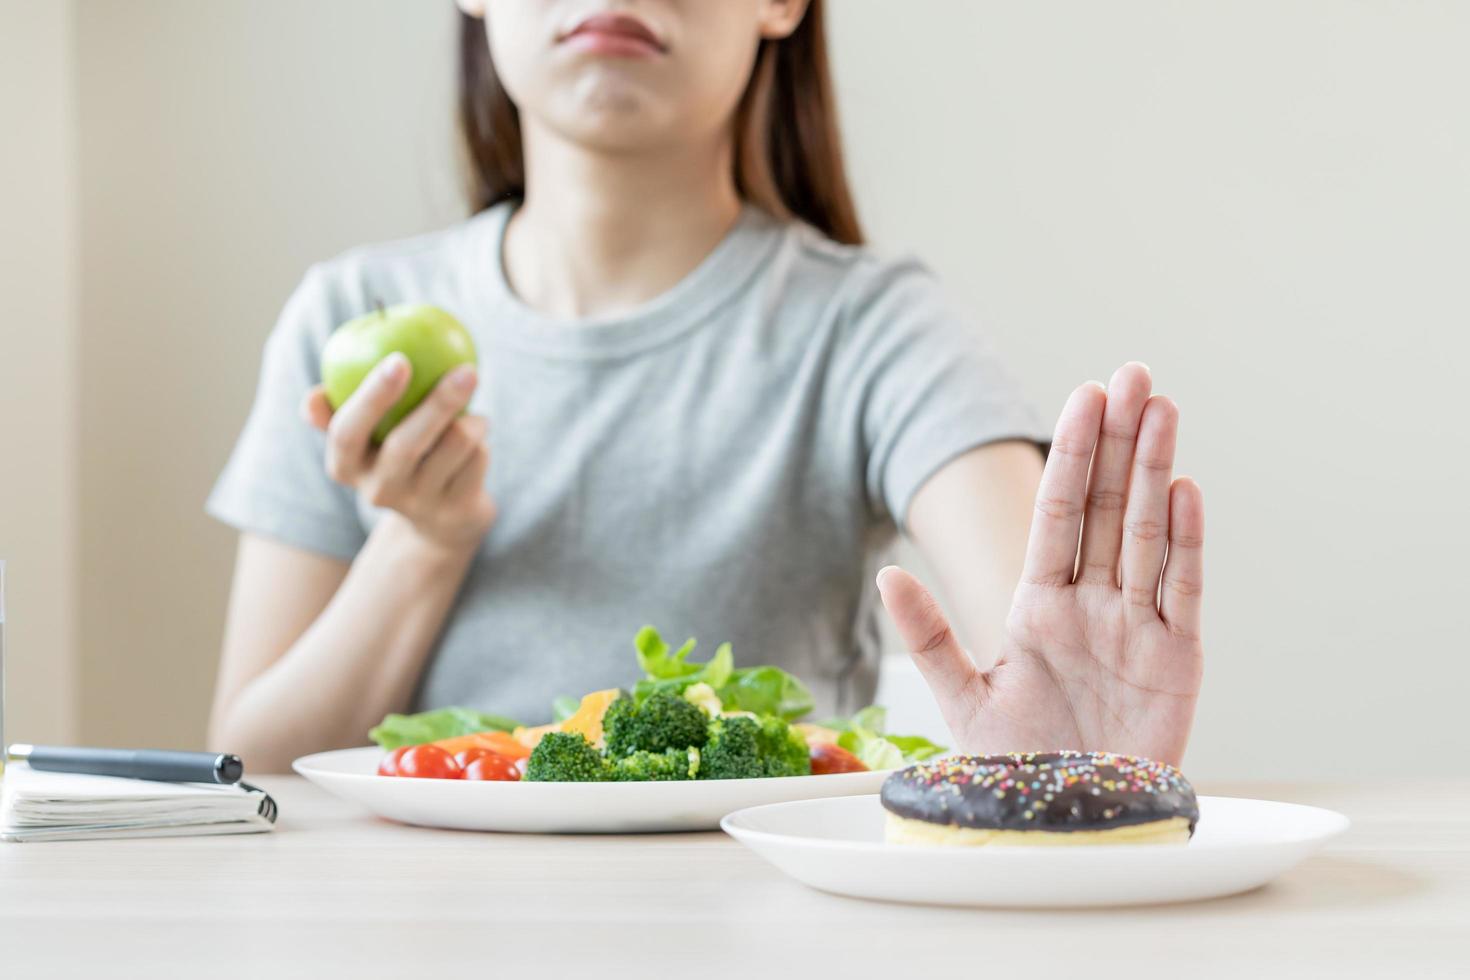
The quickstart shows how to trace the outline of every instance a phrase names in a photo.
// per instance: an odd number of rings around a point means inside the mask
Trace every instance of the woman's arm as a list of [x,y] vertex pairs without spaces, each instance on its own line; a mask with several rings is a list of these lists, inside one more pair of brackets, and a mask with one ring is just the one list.
[[290,761],[302,752],[363,744],[367,730],[390,711],[404,710],[475,550],[471,547],[448,548],[426,541],[403,519],[391,514],[377,526],[351,565],[249,534],[241,535],[210,729],[211,747],[241,755],[252,771],[288,771]]
[[351,565],[249,534],[241,538],[210,728],[210,741],[218,750],[238,753],[254,771],[285,771],[295,755],[362,743],[367,729],[389,711],[404,709],[482,538],[495,519],[495,507],[484,486],[489,461],[484,418],[463,414],[476,383],[474,371],[464,366],[448,374],[378,447],[370,434],[408,385],[410,366],[401,354],[387,357],[337,412],[331,410],[320,388],[310,390],[302,407],[306,421],[328,433],[325,467],[333,477],[385,512]]
[[940,593],[949,598],[960,639],[982,668],[992,664],[999,653],[1007,614],[1024,558],[1032,508],[1043,469],[1043,458],[1036,445],[1024,442],[1001,442],[977,448],[953,460],[928,479],[914,496],[907,515],[908,532],[937,577]]

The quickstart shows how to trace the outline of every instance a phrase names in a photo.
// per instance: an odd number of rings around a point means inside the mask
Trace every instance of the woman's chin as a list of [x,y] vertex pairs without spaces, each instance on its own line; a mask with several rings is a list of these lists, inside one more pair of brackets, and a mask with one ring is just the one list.
[[561,99],[552,119],[555,128],[565,137],[592,148],[626,150],[656,145],[678,135],[677,116],[644,86],[625,79],[601,77],[580,79],[577,85]]

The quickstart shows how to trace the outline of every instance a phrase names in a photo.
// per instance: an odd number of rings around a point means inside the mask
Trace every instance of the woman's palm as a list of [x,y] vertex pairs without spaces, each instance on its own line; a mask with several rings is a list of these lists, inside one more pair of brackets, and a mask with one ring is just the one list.
[[1106,394],[1097,384],[1079,387],[1064,408],[1038,496],[1025,567],[1013,600],[1000,657],[990,671],[980,672],[958,644],[938,606],[920,583],[902,569],[888,568],[879,576],[884,602],[919,664],[961,749],[974,752],[1074,749],[1125,752],[1177,764],[1183,756],[1199,688],[1203,657],[1200,635],[1203,507],[1199,489],[1190,479],[1171,480],[1178,412],[1170,400],[1149,394],[1150,378],[1142,364],[1120,368]]

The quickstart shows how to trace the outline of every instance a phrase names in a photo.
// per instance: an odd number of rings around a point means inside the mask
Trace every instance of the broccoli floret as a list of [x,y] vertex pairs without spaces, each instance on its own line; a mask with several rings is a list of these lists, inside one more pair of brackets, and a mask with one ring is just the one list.
[[757,740],[766,776],[791,776],[811,774],[809,747],[804,737],[783,720],[775,717],[764,717]]
[[700,708],[676,694],[657,691],[638,706],[630,698],[620,698],[611,703],[603,718],[604,736],[608,755],[615,759],[640,751],[660,753],[670,749],[683,750],[692,747],[702,747],[707,739],[707,716]]
[[761,726],[749,716],[713,718],[708,724],[708,740],[701,754],[697,779],[732,779],[761,777],[767,774],[760,750]]
[[610,755],[627,754],[613,751],[614,744],[621,747],[628,737],[630,726],[637,714],[637,706],[633,698],[623,694],[608,705],[602,717],[602,724],[604,744]]
[[610,765],[611,778],[616,781],[666,781],[694,779],[700,763],[700,750],[696,748],[670,749],[657,753],[639,750],[617,760]]
[[804,738],[780,718],[768,717],[758,721],[752,717],[741,715],[713,719],[710,723],[708,741],[702,752],[698,773],[699,779],[721,779],[794,776],[811,774],[809,748]]
[[575,782],[602,781],[612,778],[601,754],[580,733],[550,732],[543,736],[529,758],[524,778],[527,781]]

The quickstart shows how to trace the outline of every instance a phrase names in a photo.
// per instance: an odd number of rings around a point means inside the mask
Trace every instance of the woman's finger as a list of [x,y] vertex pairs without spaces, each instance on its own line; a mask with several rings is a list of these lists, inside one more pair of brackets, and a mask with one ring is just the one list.
[[324,432],[328,429],[333,413],[322,386],[318,385],[311,388],[303,399],[301,405],[302,418],[315,428]]
[[488,428],[487,420],[480,416],[467,416],[454,420],[420,465],[414,481],[417,488],[431,494],[441,494],[478,447],[483,444]]
[[1119,369],[1110,380],[1097,449],[1093,459],[1083,525],[1077,579],[1116,585],[1127,489],[1143,409],[1149,397],[1152,382],[1148,368],[1139,362],[1130,362]]
[[1182,639],[1198,640],[1201,634],[1203,570],[1204,509],[1201,489],[1191,478],[1181,477],[1173,483],[1170,493],[1168,552],[1163,577],[1160,612],[1170,631]]
[[1076,563],[1080,527],[1083,515],[1089,470],[1107,398],[1101,383],[1090,382],[1073,391],[1062,411],[1037,495],[1022,580],[1033,584],[1063,585],[1072,582]]
[[1120,567],[1123,596],[1129,610],[1147,616],[1157,616],[1159,583],[1167,549],[1169,529],[1169,500],[1178,424],[1178,407],[1167,397],[1156,395],[1149,399],[1144,409],[1131,474],[1125,513]]
[[377,424],[402,395],[408,384],[411,368],[406,356],[396,352],[380,361],[353,394],[332,416],[328,426],[328,469],[336,479],[349,479],[359,472],[370,449],[370,439]]
[[479,442],[474,448],[469,456],[457,472],[451,477],[444,490],[446,497],[457,498],[465,494],[477,494],[484,488],[490,457],[489,447],[483,442]]
[[973,715],[980,704],[976,693],[982,676],[967,652],[961,647],[942,610],[932,594],[912,575],[900,567],[891,565],[879,570],[877,584],[883,603],[903,642],[934,695],[947,722],[956,730]]
[[445,374],[418,406],[396,425],[383,442],[380,457],[381,464],[396,471],[407,471],[415,469],[453,422],[467,406],[477,382],[474,367],[462,365]]

